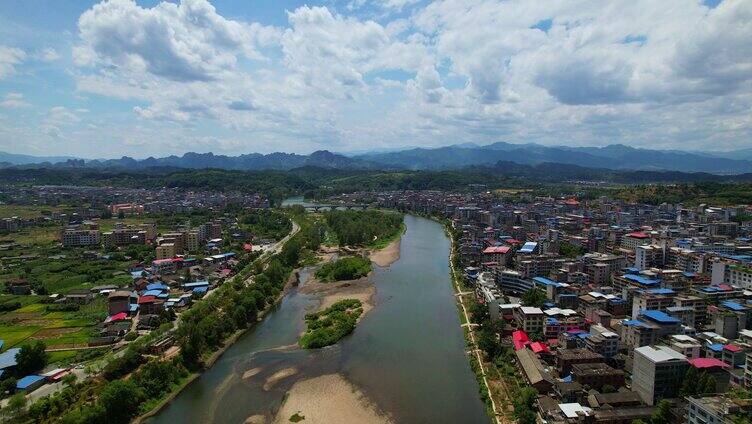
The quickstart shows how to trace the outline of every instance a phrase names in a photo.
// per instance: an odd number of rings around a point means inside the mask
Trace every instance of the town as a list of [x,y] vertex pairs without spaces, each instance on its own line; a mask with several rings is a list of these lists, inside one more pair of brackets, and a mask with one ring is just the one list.
[[[638,422],[730,423],[752,414],[752,237],[752,210],[749,206],[717,207],[710,205],[635,204],[602,197],[584,201],[573,197],[535,197],[529,193],[503,193],[488,191],[482,185],[469,194],[434,191],[362,192],[329,197],[327,203],[354,203],[369,201],[378,206],[443,218],[454,235],[455,262],[466,293],[457,294],[474,303],[473,318],[480,346],[485,351],[486,375],[491,381],[489,398],[501,423],[513,418],[521,422],[582,423],[628,424]],[[510,371],[509,360],[517,365]]]

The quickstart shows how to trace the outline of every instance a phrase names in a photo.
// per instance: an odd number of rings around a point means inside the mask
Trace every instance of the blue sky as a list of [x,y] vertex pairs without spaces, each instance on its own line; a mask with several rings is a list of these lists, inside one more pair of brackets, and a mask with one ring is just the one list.
[[405,146],[438,146],[469,142],[484,144],[499,141],[553,145],[602,145],[621,143],[638,147],[696,150],[730,150],[752,146],[752,2],[741,0],[590,1],[568,0],[515,1],[473,0],[331,0],[322,2],[185,0],[168,2],[120,0],[101,2],[72,1],[6,0],[0,3],[0,150],[16,153],[88,157],[159,156],[195,151],[228,154],[281,151],[305,153],[320,149],[344,152]]

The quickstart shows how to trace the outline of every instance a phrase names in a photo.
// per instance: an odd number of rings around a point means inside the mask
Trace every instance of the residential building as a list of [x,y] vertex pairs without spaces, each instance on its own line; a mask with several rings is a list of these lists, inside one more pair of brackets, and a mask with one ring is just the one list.
[[632,378],[632,389],[638,393],[645,403],[649,405],[654,405],[662,399],[676,397],[682,384],[684,376],[689,365],[685,356],[678,352],[666,346],[644,346],[634,349],[634,356]]

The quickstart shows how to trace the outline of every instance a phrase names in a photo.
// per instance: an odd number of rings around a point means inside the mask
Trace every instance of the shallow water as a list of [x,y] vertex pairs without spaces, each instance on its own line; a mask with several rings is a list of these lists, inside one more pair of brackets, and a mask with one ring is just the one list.
[[[401,423],[488,423],[488,419],[478,393],[477,385],[464,352],[465,346],[449,278],[448,258],[450,243],[440,224],[419,217],[405,216],[407,230],[402,240],[400,259],[387,268],[376,268],[370,279],[376,285],[375,308],[362,319],[354,333],[333,346],[321,350],[305,351],[294,346],[304,327],[304,315],[319,306],[318,298],[292,289],[264,320],[238,340],[214,365],[191,384],[149,423],[241,423],[251,415],[274,416],[287,391],[296,380],[326,374],[341,373],[379,408]],[[268,377],[285,368],[297,369],[296,375],[282,380],[265,392],[263,386]],[[242,379],[243,372],[259,367],[261,372],[246,380]],[[301,271],[301,281],[305,282],[311,269]]]

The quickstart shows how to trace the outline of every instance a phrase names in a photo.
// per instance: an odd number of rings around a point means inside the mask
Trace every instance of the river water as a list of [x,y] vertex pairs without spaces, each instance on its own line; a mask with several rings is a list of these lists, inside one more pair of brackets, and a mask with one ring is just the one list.
[[[304,315],[318,307],[319,299],[292,289],[275,309],[237,341],[215,364],[187,387],[180,395],[149,422],[154,423],[242,423],[251,415],[274,416],[287,391],[296,380],[325,374],[340,373],[380,409],[400,423],[489,423],[484,406],[478,394],[477,384],[464,352],[465,345],[449,276],[448,258],[450,245],[441,225],[426,219],[408,215],[405,219],[407,230],[401,242],[401,258],[387,268],[376,267],[371,277],[376,287],[375,306],[359,323],[354,332],[334,346],[319,350],[305,351],[293,347],[304,328]],[[271,374],[290,367],[296,368],[298,373],[265,390],[262,384]],[[243,374],[251,370],[259,370],[255,377],[243,379]],[[305,281],[310,269],[301,271],[301,281]]]

